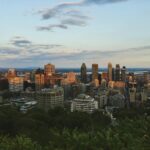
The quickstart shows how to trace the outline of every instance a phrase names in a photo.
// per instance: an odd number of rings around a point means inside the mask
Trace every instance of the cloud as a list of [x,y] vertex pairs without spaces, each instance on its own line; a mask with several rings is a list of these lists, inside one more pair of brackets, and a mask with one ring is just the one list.
[[68,27],[66,25],[62,24],[53,24],[55,25],[42,26],[37,27],[37,30],[40,31],[45,31],[43,30],[47,31],[50,31],[54,29],[55,28],[67,29]]
[[41,15],[42,19],[46,20],[57,16],[62,13],[65,9],[77,7],[81,6],[85,6],[91,4],[96,4],[100,5],[110,3],[115,3],[129,1],[127,0],[82,0],[78,2],[64,2],[57,5],[51,8],[43,10],[38,11],[39,14]]
[[86,24],[87,24],[85,20],[73,18],[68,18],[70,19],[65,19],[60,22],[64,25],[68,25],[81,26],[86,26]]
[[66,2],[59,4],[51,8],[43,10],[38,11],[38,13],[42,15],[42,19],[44,19],[44,20],[52,18],[58,16],[58,14],[62,13],[62,12],[64,9],[76,6],[79,6],[83,3],[81,2]]
[[38,26],[37,29],[39,31],[53,31],[53,29],[59,28],[64,29],[68,29],[68,26],[86,26],[87,24],[88,23],[84,20],[79,18],[66,18],[68,19],[61,20],[60,24],[52,24],[45,26]]
[[41,26],[38,27],[37,30],[44,31],[50,31],[54,29],[55,28],[68,29],[68,25],[71,26],[86,26],[89,19],[91,19],[92,18],[84,14],[81,10],[81,8],[79,11],[79,7],[83,6],[87,6],[93,4],[100,5],[108,3],[114,3],[128,1],[126,0],[81,0],[77,2],[66,2],[60,3],[50,8],[41,10],[37,12],[41,16],[42,20],[46,20],[54,18],[58,20],[60,22],[56,24],[53,24]]
[[30,58],[35,58],[35,56],[41,55],[42,58],[42,55],[46,55],[51,53],[52,50],[53,52],[55,48],[55,53],[58,53],[60,49],[61,49],[65,46],[58,44],[37,44],[22,37],[13,37],[8,44],[8,46],[0,46],[0,60],[5,60],[6,62],[8,58],[8,61],[13,60],[15,64],[16,59],[21,61]]
[[87,25],[87,21],[92,18],[89,18],[91,17],[85,15],[80,11],[76,9],[68,9],[70,10],[66,10],[60,14],[60,17],[58,18],[59,22],[58,24],[52,24],[40,26],[37,27],[38,32],[39,31],[53,31],[53,29],[59,28],[64,29],[68,29],[68,26],[82,26],[82,27]]
[[102,51],[98,50],[92,50],[88,51],[84,50],[80,50],[76,51],[72,49],[70,49],[67,51],[65,46],[57,44],[37,44],[31,41],[29,42],[33,43],[30,46],[26,47],[20,47],[9,44],[9,47],[0,47],[0,62],[1,66],[8,67],[12,65],[14,65],[11,67],[25,67],[30,66],[41,67],[45,64],[49,62],[51,62],[57,66],[58,67],[80,67],[80,66],[84,61],[86,63],[88,67],[90,67],[92,63],[98,63],[100,66],[100,68],[106,66],[109,61],[113,63],[114,65],[118,63],[120,63],[120,65],[125,65],[128,67],[149,67],[150,62],[149,58],[150,54],[150,46],[145,46],[132,48],[116,50],[115,51],[105,50]]
[[19,47],[26,47],[31,45],[33,43],[31,41],[27,40],[22,37],[17,36],[15,37],[9,42],[13,45]]
[[19,49],[12,47],[0,47],[0,55],[14,55],[19,54]]
[[87,4],[97,4],[101,5],[102,4],[113,3],[124,2],[129,0],[85,0],[81,2],[83,3],[82,4],[86,5]]

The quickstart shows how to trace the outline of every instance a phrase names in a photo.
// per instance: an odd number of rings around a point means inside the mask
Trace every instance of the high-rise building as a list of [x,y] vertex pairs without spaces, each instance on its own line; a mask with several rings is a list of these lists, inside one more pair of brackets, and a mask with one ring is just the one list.
[[86,83],[87,81],[87,73],[86,64],[84,62],[81,67],[81,81],[82,83]]
[[55,74],[55,66],[51,64],[48,64],[44,66],[44,73],[46,77],[51,76],[54,74]]
[[108,73],[106,72],[102,72],[101,77],[101,79],[106,79],[104,80],[108,81]]
[[63,107],[64,105],[64,92],[63,88],[59,87],[55,87],[57,88],[49,89],[44,89],[36,94],[36,98],[38,102],[38,106],[39,108],[44,110],[47,111],[52,108],[59,107]]
[[68,72],[66,75],[66,79],[65,77],[61,82],[62,85],[69,84],[77,83],[76,82],[76,73],[72,72]]
[[45,80],[45,84],[48,85],[52,84],[51,78],[55,73],[55,66],[51,64],[48,64],[44,66],[44,70]]
[[36,91],[40,91],[43,87],[44,89],[44,85],[45,81],[44,78],[45,80],[43,70],[39,69],[38,69],[35,74],[35,85]]
[[126,80],[126,67],[124,65],[121,70],[121,80],[125,82]]
[[92,81],[95,81],[95,79],[98,79],[98,64],[92,64]]
[[115,81],[115,68],[112,68],[112,81]]
[[136,82],[130,82],[129,94],[130,98],[129,98],[131,103],[135,103],[136,99]]
[[110,63],[108,63],[108,80],[111,81],[112,81],[112,72],[113,74],[112,70],[113,72],[112,68],[112,64]]
[[29,81],[30,83],[31,79],[31,73],[30,72],[26,72],[24,75],[24,81]]
[[13,77],[15,78],[11,78],[9,81],[9,90],[12,92],[16,92],[23,91],[23,78],[21,77]]
[[31,82],[35,82],[35,76],[36,70],[33,70],[31,73]]
[[17,71],[14,69],[8,69],[7,76],[7,78],[8,80],[17,76]]
[[144,72],[144,76],[143,74],[144,78],[144,82],[147,83],[150,81],[150,72]]
[[116,64],[115,77],[116,81],[120,81],[120,65],[118,64]]
[[40,89],[44,88],[44,74],[35,74],[35,86],[37,91],[42,90]]

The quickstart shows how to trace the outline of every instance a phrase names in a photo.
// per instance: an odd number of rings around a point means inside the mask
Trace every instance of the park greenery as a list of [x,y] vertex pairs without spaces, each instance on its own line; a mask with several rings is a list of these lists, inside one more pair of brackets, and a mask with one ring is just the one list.
[[150,113],[145,109],[140,108],[136,109],[136,108],[120,110],[115,112],[114,115],[117,119],[116,120],[117,124],[113,125],[109,116],[98,111],[91,114],[80,112],[72,112],[72,113],[61,108],[52,109],[47,112],[37,109],[32,110],[25,114],[20,113],[17,108],[5,106],[6,107],[0,107],[0,150],[150,150]]

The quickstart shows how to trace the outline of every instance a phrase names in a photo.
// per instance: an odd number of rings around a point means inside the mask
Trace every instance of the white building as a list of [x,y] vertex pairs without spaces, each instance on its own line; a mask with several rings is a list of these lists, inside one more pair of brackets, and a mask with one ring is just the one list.
[[9,90],[12,92],[16,92],[23,91],[23,82],[24,82],[22,77],[13,77],[15,78],[11,78],[9,81]]
[[79,94],[81,95],[77,95],[79,96],[73,100],[71,104],[71,112],[76,111],[80,111],[84,112],[91,113],[97,109],[98,109],[98,102],[94,100],[95,99],[89,96],[90,95],[83,94]]

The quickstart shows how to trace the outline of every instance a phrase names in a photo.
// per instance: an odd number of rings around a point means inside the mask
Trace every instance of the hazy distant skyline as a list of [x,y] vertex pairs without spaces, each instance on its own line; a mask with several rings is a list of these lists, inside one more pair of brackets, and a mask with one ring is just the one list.
[[128,67],[150,67],[150,16],[150,0],[25,0],[0,0],[0,16],[1,20],[0,27],[0,67],[42,67],[44,64],[49,63],[55,64],[57,68],[66,67],[80,67],[84,61],[89,68],[92,63],[98,63],[100,67],[107,67],[108,62],[112,62],[113,65],[119,63]]

